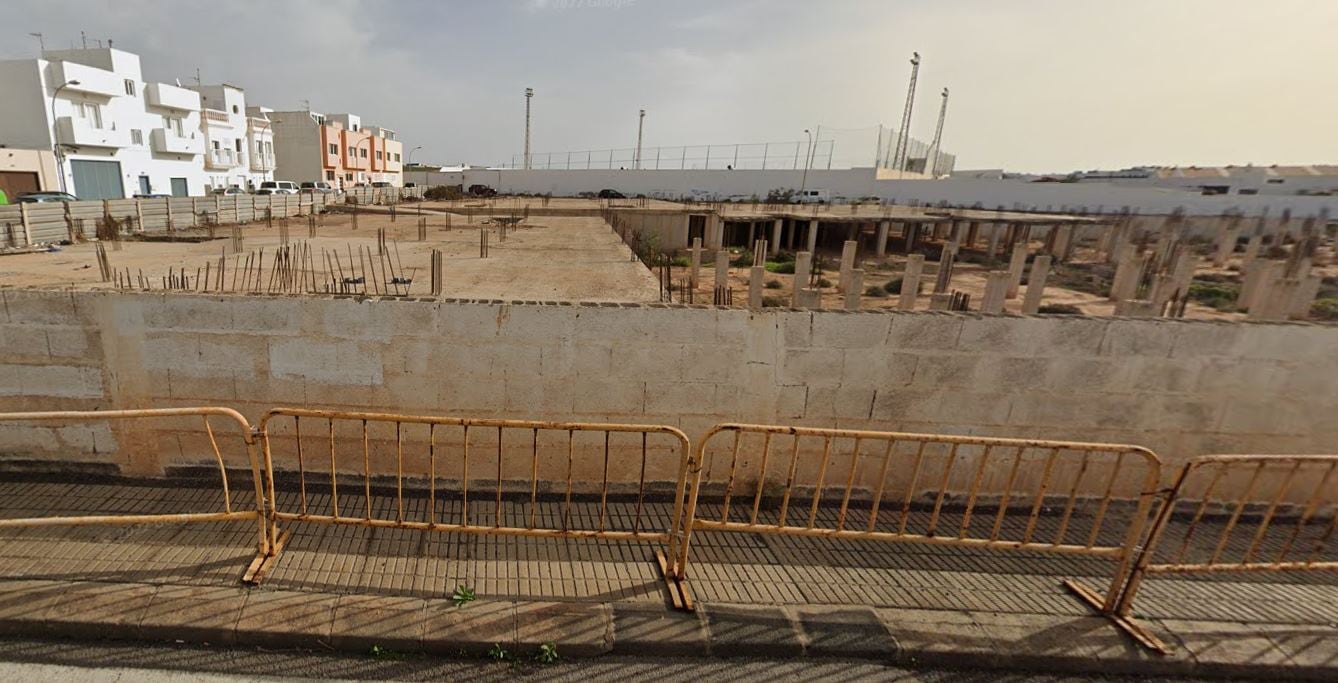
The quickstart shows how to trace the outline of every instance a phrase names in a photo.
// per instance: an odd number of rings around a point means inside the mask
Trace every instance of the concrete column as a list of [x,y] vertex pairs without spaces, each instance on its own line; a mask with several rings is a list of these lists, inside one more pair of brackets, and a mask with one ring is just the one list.
[[1127,299],[1116,302],[1114,314],[1118,316],[1135,317],[1156,317],[1160,313],[1151,301],[1147,300],[1137,300]]
[[1276,280],[1264,281],[1259,284],[1255,296],[1255,304],[1250,308],[1247,317],[1253,320],[1286,320],[1291,312],[1301,284],[1299,280],[1286,278],[1281,278]]
[[812,253],[807,251],[801,251],[796,254],[792,301],[792,306],[800,307],[801,290],[808,287],[810,275],[812,259]]
[[902,282],[898,303],[898,308],[902,310],[913,310],[918,294],[920,281],[925,258],[923,254],[912,254],[908,258]]
[[702,242],[702,238],[694,238],[691,248],[689,281],[689,285],[694,288],[698,286],[699,280],[699,272],[701,264]]
[[1239,221],[1232,221],[1229,225],[1224,228],[1220,236],[1213,262],[1214,266],[1220,268],[1225,266],[1227,261],[1234,251],[1240,232]]
[[779,253],[784,219],[780,218],[776,218],[773,222],[772,231],[772,236],[769,245],[769,254],[774,256]]
[[1010,273],[1006,269],[988,272],[985,290],[981,303],[981,313],[1003,313],[1005,300],[1010,277]]
[[723,242],[723,222],[718,214],[714,213],[709,213],[707,217],[705,232],[707,243],[711,249],[716,250],[722,248]]
[[860,299],[862,291],[864,273],[863,269],[853,269],[850,274],[848,279],[849,289],[844,292],[844,304],[846,310],[858,310],[860,307]]
[[1000,237],[999,231],[1000,227],[998,223],[989,223],[990,234],[988,239],[987,252],[987,256],[991,264],[997,260]]
[[1026,314],[1036,314],[1041,304],[1044,287],[1051,263],[1051,257],[1047,255],[1041,255],[1034,258],[1028,280],[1028,284],[1023,303],[1022,312]]
[[819,222],[817,219],[810,219],[808,223],[807,242],[807,249],[810,253],[815,252],[818,234]]
[[1269,283],[1273,282],[1284,265],[1280,262],[1264,260],[1255,260],[1246,267],[1241,289],[1236,306],[1242,310],[1251,311],[1260,303],[1260,292],[1268,288]]
[[763,293],[766,271],[764,266],[754,266],[750,269],[749,286],[749,307],[753,309],[759,309],[763,307]]
[[1292,318],[1301,319],[1309,318],[1311,309],[1318,296],[1322,282],[1322,278],[1318,276],[1308,276],[1299,280],[1300,284],[1295,294],[1290,313]]
[[1071,225],[1056,225],[1052,229],[1055,233],[1053,256],[1054,260],[1061,262],[1068,260],[1074,236],[1074,227]]
[[948,292],[950,288],[952,274],[955,258],[955,252],[950,245],[942,250],[935,281],[933,292],[936,294]]
[[915,223],[904,223],[905,245],[905,251],[907,255],[911,254],[914,248],[918,231],[919,231],[919,224]]
[[1250,237],[1242,257],[1242,268],[1247,269],[1257,259],[1262,248],[1263,239],[1262,235],[1257,234]]
[[1142,262],[1136,255],[1136,245],[1130,244],[1124,244],[1121,250],[1109,297],[1109,300],[1116,302],[1132,298],[1136,292],[1139,275],[1141,274]]
[[806,287],[798,290],[799,300],[795,307],[804,308],[813,308],[818,309],[822,308],[821,293],[819,289]]
[[931,295],[929,310],[934,311],[944,311],[949,310],[951,303],[951,295],[946,293],[936,293]]
[[1014,246],[1011,256],[1009,267],[1010,279],[1008,288],[1006,298],[1011,300],[1017,298],[1028,254],[1026,243],[1019,243]]
[[717,287],[728,286],[729,258],[729,252],[723,249],[716,252],[714,265],[715,265],[714,285]]
[[838,290],[844,293],[850,291],[850,285],[849,281],[851,273],[854,269],[856,252],[858,243],[852,240],[848,240],[843,243],[843,247],[840,265],[838,285]]
[[886,253],[886,248],[890,226],[890,221],[883,220],[878,223],[876,249],[876,256],[883,257]]

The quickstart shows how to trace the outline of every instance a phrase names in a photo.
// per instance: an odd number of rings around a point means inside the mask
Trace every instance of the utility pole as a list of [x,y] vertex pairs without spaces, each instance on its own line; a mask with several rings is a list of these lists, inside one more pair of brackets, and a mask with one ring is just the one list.
[[526,100],[525,121],[524,156],[523,163],[524,169],[529,170],[531,167],[531,102],[534,92],[532,88],[525,88],[525,95]]
[[939,165],[938,159],[939,159],[941,141],[949,95],[949,89],[945,87],[942,92],[942,100],[935,133],[926,162],[931,177],[937,176]]
[[645,109],[639,109],[639,115],[638,134],[637,139],[634,169],[639,171],[642,166],[642,144],[643,138],[644,120],[646,113]]
[[911,118],[920,62],[920,56],[918,52],[914,52],[911,60],[912,70],[900,129],[898,133],[896,149],[893,159],[893,166],[899,173],[904,171],[909,137],[908,131]]
[[39,32],[33,32],[28,34],[30,36],[36,38],[39,43],[39,58],[41,55],[41,53],[45,52],[44,39],[43,34]]

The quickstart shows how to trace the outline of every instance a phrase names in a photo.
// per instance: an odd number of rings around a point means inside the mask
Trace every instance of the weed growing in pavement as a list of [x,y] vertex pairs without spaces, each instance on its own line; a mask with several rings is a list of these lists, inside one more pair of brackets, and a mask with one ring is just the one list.
[[487,654],[488,657],[496,661],[507,661],[510,655],[507,650],[500,645],[500,643],[495,643],[489,650]]
[[456,607],[461,607],[467,603],[476,600],[475,590],[464,585],[458,585],[451,597]]
[[535,657],[536,661],[542,664],[553,664],[559,660],[559,655],[555,643],[545,643],[540,645],[539,650]]

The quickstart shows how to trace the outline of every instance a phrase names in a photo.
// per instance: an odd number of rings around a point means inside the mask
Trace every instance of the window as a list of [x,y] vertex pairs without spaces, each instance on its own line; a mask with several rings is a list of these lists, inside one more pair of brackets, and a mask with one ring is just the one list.
[[326,181],[335,181],[335,175],[334,171],[328,170],[326,172]]
[[364,148],[359,150],[361,158],[367,158],[367,149]]
[[130,132],[131,136],[131,140],[132,144],[137,145],[142,145],[143,143],[142,130],[138,129],[132,129]]
[[239,153],[242,152],[242,139],[237,139],[233,142],[235,142],[235,151]]
[[236,114],[239,113],[239,109],[237,105],[234,105],[231,107],[232,113]]
[[352,181],[353,179],[353,174],[351,173],[346,173],[345,176],[345,180],[348,181]]
[[376,160],[381,161],[383,157],[381,151],[377,149],[376,154]]
[[399,162],[401,161],[401,154],[399,153],[395,153],[394,156],[394,161],[398,163]]
[[268,141],[264,141],[265,152],[267,156],[273,154],[272,142]]
[[354,147],[349,145],[348,150],[348,155],[351,157],[356,157],[356,151]]
[[75,109],[76,115],[92,128],[98,129],[102,129],[102,122],[100,114],[100,108],[99,104],[84,102],[75,103]]
[[330,143],[328,146],[328,151],[329,155],[338,155],[338,146],[334,143]]
[[183,120],[179,117],[174,117],[163,114],[162,119],[164,128],[175,133],[179,137],[184,137],[184,131]]
[[128,96],[135,96],[136,92],[136,82],[130,79],[125,79],[124,84],[125,94]]
[[1270,178],[1266,179],[1266,183],[1271,184],[1283,184],[1286,180],[1282,178]]

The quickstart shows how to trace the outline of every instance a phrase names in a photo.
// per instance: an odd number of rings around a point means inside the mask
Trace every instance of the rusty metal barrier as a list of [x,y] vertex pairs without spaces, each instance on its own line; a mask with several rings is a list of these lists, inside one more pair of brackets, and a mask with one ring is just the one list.
[[[263,559],[271,554],[272,547],[266,522],[262,471],[256,452],[251,426],[239,412],[226,407],[189,407],[185,408],[96,411],[64,411],[0,413],[0,422],[94,422],[118,420],[199,416],[219,469],[223,498],[223,511],[150,514],[119,514],[12,518],[0,519],[0,528],[57,526],[157,524],[257,520],[258,536],[257,557],[248,568],[243,578],[248,579]],[[248,456],[255,492],[255,509],[234,510],[228,473],[210,417],[218,417],[237,426]]]
[[[1185,465],[1166,494],[1119,597],[1113,606],[1102,602],[1092,591],[1072,580],[1067,586],[1141,644],[1165,655],[1171,648],[1130,616],[1140,585],[1149,574],[1326,571],[1338,570],[1338,557],[1327,551],[1338,521],[1338,474],[1338,455],[1214,455],[1195,458]],[[1194,540],[1207,518],[1225,518],[1225,523],[1215,538]],[[1270,532],[1280,525],[1281,531],[1270,536]],[[1245,533],[1236,533],[1243,525],[1248,529]]]
[[[712,427],[695,446],[698,469],[688,499],[686,530],[675,564],[680,576],[685,578],[692,532],[702,531],[738,532],[870,541],[913,542],[1010,551],[1031,551],[1091,556],[1115,563],[1114,577],[1103,603],[1113,607],[1132,567],[1135,546],[1143,531],[1160,476],[1160,461],[1152,451],[1133,445],[957,436],[748,424],[722,424]],[[708,516],[701,513],[703,479],[724,479],[719,513]],[[740,488],[745,489],[743,503],[734,501]],[[1009,508],[1026,514],[1009,516]]]
[[[686,483],[693,455],[686,434],[671,426],[461,418],[286,408],[275,408],[266,413],[259,426],[268,485],[270,537],[275,539],[271,556],[254,578],[260,582],[286,544],[289,531],[277,528],[280,520],[470,534],[662,543],[656,557],[675,605],[691,609],[691,599],[673,562],[684,539],[682,525]],[[647,502],[648,465],[675,481],[672,518],[660,528],[653,527]],[[275,447],[281,440],[290,446],[289,461],[297,466],[296,499],[281,503],[275,492]],[[631,519],[610,514],[610,481],[637,502]],[[592,455],[601,474],[594,478],[573,474],[574,464]],[[574,495],[598,499],[598,515],[583,516],[573,504]],[[559,503],[560,514],[553,516],[540,512],[541,488]],[[279,434],[274,425],[278,419],[291,420],[292,432]],[[541,477],[539,470],[554,467],[563,474],[560,479]],[[574,482],[598,482],[598,489],[577,492]],[[426,484],[426,490],[411,487],[406,497],[406,478]],[[610,441],[622,433],[632,437],[616,445],[616,459]],[[546,482],[565,480],[565,486],[555,491]],[[504,501],[520,498],[521,505],[505,509]],[[593,433],[596,437],[577,444],[578,434]],[[406,499],[423,499],[425,504],[406,505]],[[488,440],[481,450],[475,440]]]

